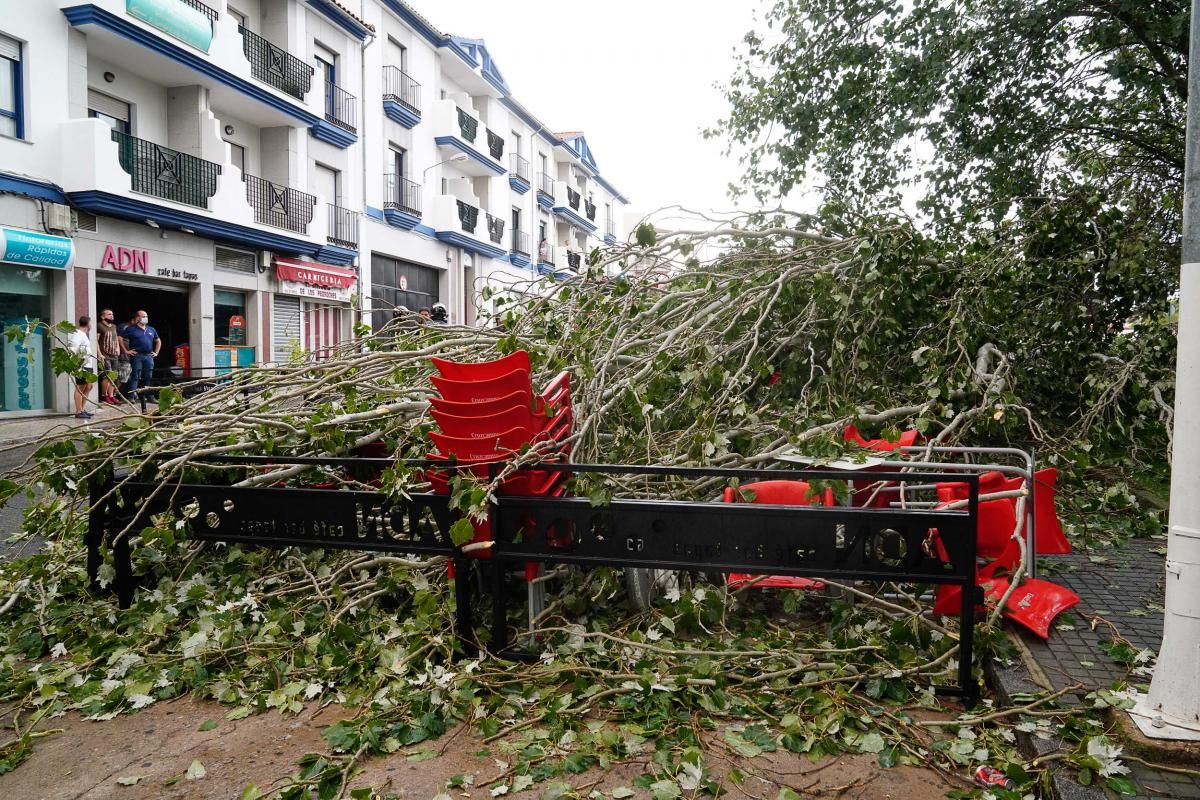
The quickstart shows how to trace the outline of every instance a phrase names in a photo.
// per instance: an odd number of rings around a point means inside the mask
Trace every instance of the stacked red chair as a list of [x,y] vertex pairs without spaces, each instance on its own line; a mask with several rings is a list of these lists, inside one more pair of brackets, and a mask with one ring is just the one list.
[[[854,425],[850,424],[843,429],[843,440],[860,448],[883,456],[896,451],[903,447],[910,447],[916,444],[919,434],[917,430],[911,429],[904,431],[895,443],[885,439],[865,439]],[[893,497],[887,492],[879,489],[896,486],[894,483],[883,483],[861,480],[851,482],[850,504],[857,507],[888,508]],[[866,471],[886,471],[892,469],[892,465],[884,465],[877,467],[864,467]]]
[[[826,489],[822,495],[813,497],[810,485],[805,481],[772,480],[746,484],[737,489],[728,486],[724,491],[723,501],[727,503],[742,502],[772,505],[794,505],[799,506],[820,505],[831,506],[835,505],[832,489]],[[727,585],[738,586],[750,583],[756,588],[819,589],[825,587],[822,582],[801,577],[781,576],[776,575],[763,577],[742,573],[731,573],[726,576]]]
[[[484,481],[526,447],[534,446],[544,449],[543,461],[565,461],[569,456],[568,440],[573,422],[570,400],[570,374],[564,371],[537,394],[532,387],[530,355],[523,350],[493,361],[472,363],[454,362],[436,358],[431,360],[438,373],[431,379],[440,396],[431,398],[432,416],[440,430],[428,434],[436,450],[427,455],[429,461],[443,462]],[[511,496],[561,496],[565,491],[566,472],[543,470],[525,470],[504,479],[496,491]],[[448,494],[452,470],[431,469],[425,473],[435,493]],[[475,524],[474,544],[484,544],[492,539],[487,522]],[[486,548],[472,548],[469,555],[486,558],[491,554]]]

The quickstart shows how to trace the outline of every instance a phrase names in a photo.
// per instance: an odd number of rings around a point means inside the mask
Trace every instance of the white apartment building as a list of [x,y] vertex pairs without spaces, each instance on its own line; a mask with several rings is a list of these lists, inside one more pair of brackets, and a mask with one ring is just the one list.
[[[145,309],[164,341],[157,368],[177,367],[193,377],[320,352],[352,335],[354,324],[381,325],[401,306],[414,310],[441,301],[454,322],[473,324],[479,288],[523,283],[538,275],[569,276],[596,245],[619,237],[625,199],[601,174],[583,132],[555,133],[514,98],[483,41],[442,34],[402,0],[0,0],[0,327],[37,320],[53,324],[112,307],[119,320]],[[68,409],[71,387],[50,375],[48,336],[0,342],[0,417]]]

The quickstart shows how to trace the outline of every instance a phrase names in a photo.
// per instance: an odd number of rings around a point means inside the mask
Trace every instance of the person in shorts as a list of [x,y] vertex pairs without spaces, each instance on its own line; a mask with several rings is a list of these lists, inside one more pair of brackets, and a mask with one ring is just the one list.
[[99,354],[101,375],[100,382],[100,403],[118,405],[120,401],[116,398],[117,386],[112,375],[121,376],[121,358],[125,351],[124,342],[118,331],[113,311],[107,308],[101,310],[97,326],[97,347]]
[[75,354],[82,357],[82,367],[87,370],[87,374],[80,373],[75,376],[76,391],[75,396],[76,419],[91,419],[94,415],[85,409],[92,385],[95,381],[96,358],[93,353],[90,336],[91,317],[85,315],[80,317],[76,329],[69,335],[67,343],[69,350]]

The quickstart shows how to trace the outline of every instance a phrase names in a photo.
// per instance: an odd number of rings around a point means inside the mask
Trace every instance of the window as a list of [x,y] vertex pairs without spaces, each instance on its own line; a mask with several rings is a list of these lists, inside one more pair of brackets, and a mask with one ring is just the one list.
[[18,138],[24,138],[22,68],[22,44],[16,40],[0,34],[0,135]]
[[514,130],[510,132],[512,144],[512,152],[519,154],[522,152],[522,138],[521,134]]
[[244,292],[216,289],[214,293],[214,328],[216,345],[246,345],[246,321],[245,317],[246,297]]
[[130,105],[118,99],[94,90],[88,89],[88,118],[100,119],[112,129],[125,134],[131,134],[130,118],[131,119]]
[[238,25],[248,30],[250,28],[247,24],[247,16],[243,13],[234,9],[233,7],[228,7],[228,12]]
[[245,173],[245,147],[231,142],[227,142],[230,148],[231,163],[244,175]]
[[220,246],[215,246],[215,266],[219,269],[253,274],[255,272],[257,255],[254,251],[248,251]]
[[539,244],[547,240],[547,223],[544,221],[539,221]]
[[521,230],[521,209],[517,207],[512,207],[512,230],[515,232]]
[[398,67],[402,71],[407,73],[407,49],[394,39],[389,37],[387,42],[388,62],[390,65]]
[[405,177],[406,173],[406,151],[401,147],[394,145],[390,145],[391,172],[400,178]]
[[315,194],[326,202],[341,206],[341,188],[340,173],[336,170],[317,163],[314,170],[315,184],[313,188]]
[[540,151],[538,155],[539,159],[539,172],[548,174],[547,165],[547,157],[545,153],[540,153]]

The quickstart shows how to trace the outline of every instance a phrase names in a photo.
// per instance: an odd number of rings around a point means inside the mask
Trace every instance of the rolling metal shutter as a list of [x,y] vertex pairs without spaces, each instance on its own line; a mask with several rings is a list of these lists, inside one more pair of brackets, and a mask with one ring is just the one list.
[[0,57],[15,61],[19,61],[21,52],[21,43],[16,40],[4,35],[0,35]]
[[295,351],[302,346],[301,337],[301,302],[298,298],[275,294],[273,298],[273,323],[272,330],[273,360],[278,363],[285,363],[291,359]]
[[88,104],[89,110],[95,111],[127,123],[130,121],[130,108],[129,104],[105,94],[89,89],[88,94]]

